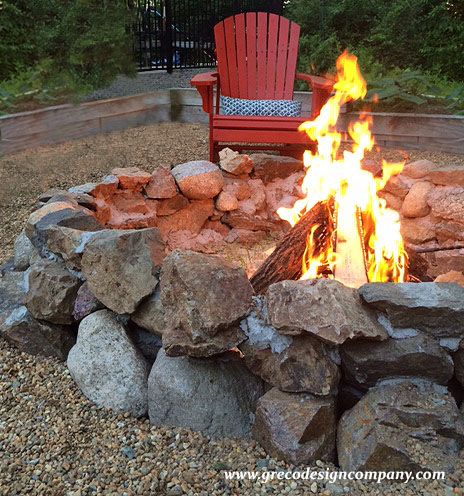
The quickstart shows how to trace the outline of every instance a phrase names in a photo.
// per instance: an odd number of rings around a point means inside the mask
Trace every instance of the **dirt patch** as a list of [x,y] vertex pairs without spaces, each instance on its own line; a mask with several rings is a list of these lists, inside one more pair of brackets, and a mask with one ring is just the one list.
[[[99,179],[115,167],[136,166],[148,171],[160,166],[172,166],[190,160],[208,158],[208,129],[206,125],[192,124],[166,123],[139,127],[109,134],[96,136],[65,143],[22,152],[0,158],[0,264],[11,256],[14,240],[21,230],[40,193],[50,188],[68,188],[72,186]],[[411,152],[407,153],[396,150],[385,150],[381,153],[372,151],[370,158],[379,160],[381,156],[391,160],[427,158],[439,164],[449,164],[464,163],[464,156],[426,152]]]

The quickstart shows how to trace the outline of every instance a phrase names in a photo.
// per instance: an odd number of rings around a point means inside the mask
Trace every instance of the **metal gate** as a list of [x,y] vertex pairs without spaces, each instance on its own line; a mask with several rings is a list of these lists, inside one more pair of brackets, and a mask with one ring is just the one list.
[[134,50],[139,69],[143,71],[149,70],[164,69],[171,73],[173,68],[192,68],[211,67],[215,65],[213,28],[216,23],[227,17],[241,12],[254,11],[261,11],[282,14],[284,0],[139,0],[135,2],[136,14],[136,21],[134,27]]

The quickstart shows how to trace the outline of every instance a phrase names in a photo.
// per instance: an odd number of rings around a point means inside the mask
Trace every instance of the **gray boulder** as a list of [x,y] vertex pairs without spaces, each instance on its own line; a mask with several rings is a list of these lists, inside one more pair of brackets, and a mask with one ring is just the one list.
[[199,360],[186,357],[167,357],[163,349],[159,353],[151,371],[148,382],[149,421],[156,426],[172,426],[193,429],[215,438],[224,437],[249,438],[257,400],[264,392],[264,385],[261,380],[250,373],[240,361]]
[[268,383],[284,391],[293,392],[307,392],[319,395],[326,395],[336,391],[340,377],[339,367],[333,362],[338,358],[336,352],[318,339],[309,335],[297,336],[285,336],[280,334],[269,324],[266,305],[262,298],[254,298],[254,307],[249,316],[241,322],[241,327],[248,339],[238,346],[244,355],[244,361],[249,369]]
[[158,280],[155,274],[165,255],[165,246],[158,229],[151,228],[136,230],[106,230],[99,233],[90,240],[85,246],[82,258],[82,269],[92,294],[107,307],[119,314],[134,312],[139,303],[155,289]]
[[76,341],[75,333],[70,326],[59,325],[37,320],[30,314],[25,306],[20,306],[11,312],[5,320],[0,325],[0,332],[3,337],[21,351],[33,355],[38,355],[50,357],[54,357],[62,361],[66,360],[69,351]]
[[41,254],[46,254],[47,248],[47,243],[49,232],[57,226],[66,227],[82,231],[97,231],[104,228],[95,217],[92,211],[78,205],[69,201],[56,201],[45,205],[31,214],[28,220],[25,228],[25,232],[28,237]]
[[429,336],[422,333],[416,336],[404,339],[391,339],[381,342],[370,342],[361,340],[346,342],[341,348],[342,367],[346,379],[353,384],[363,386],[374,386],[378,380],[389,377],[416,376],[428,379],[439,384],[447,384],[453,375],[453,362],[451,357],[439,344],[436,340]]
[[165,312],[166,327],[163,333],[163,345],[168,356],[188,355],[200,357],[209,356],[226,351],[246,339],[238,324],[250,308],[253,291],[243,268],[233,266],[218,257],[187,251],[183,252],[176,250],[167,257],[161,270],[161,302]]
[[75,334],[69,326],[54,325],[46,322],[35,320],[24,305],[27,286],[27,272],[6,272],[0,276],[0,335],[21,351],[34,355],[51,356],[64,361],[75,340]]
[[459,451],[464,445],[464,420],[453,398],[445,387],[424,381],[399,380],[382,383],[368,391],[366,395],[350,410],[344,413],[340,421],[338,431],[338,455],[341,468],[346,471],[387,470],[415,471],[422,470],[451,470],[459,455]]
[[464,336],[464,288],[456,284],[425,282],[427,283],[371,283],[363,285],[359,290],[360,297],[371,307],[386,313],[393,327],[408,328],[415,328],[426,332],[436,337],[455,337]]
[[155,335],[162,336],[166,325],[163,304],[162,306],[160,295],[160,286],[158,285],[153,293],[138,306],[136,310],[131,316],[131,320],[137,325]]
[[329,461],[333,462],[335,458],[336,428],[336,417],[335,398],[331,396],[319,398],[309,394],[295,394],[283,392],[276,388],[271,389],[259,399],[256,411],[256,417],[253,427],[252,434],[270,456],[280,459],[292,464],[309,464],[319,460]]
[[81,286],[82,282],[77,276],[68,271],[62,263],[58,262],[44,260],[36,263],[30,268],[28,278],[28,291],[25,300],[25,305],[33,317],[37,319],[57,324],[71,324],[74,320],[73,315],[74,305],[79,287]]
[[145,415],[147,411],[147,381],[149,369],[147,362],[128,336],[124,327],[112,312],[105,310],[100,310],[84,318],[80,324],[76,344],[70,351],[67,361],[67,365],[71,375],[85,396],[99,407],[109,408],[113,410],[127,412],[137,417]]
[[347,287],[335,280],[325,279],[316,279],[305,281],[283,281],[270,286],[266,295],[269,311],[270,322],[280,333],[294,335],[307,332],[331,344],[341,344],[348,339],[363,338],[382,340],[387,338],[387,334],[383,327],[375,320],[371,312],[362,306],[360,299],[355,290]]

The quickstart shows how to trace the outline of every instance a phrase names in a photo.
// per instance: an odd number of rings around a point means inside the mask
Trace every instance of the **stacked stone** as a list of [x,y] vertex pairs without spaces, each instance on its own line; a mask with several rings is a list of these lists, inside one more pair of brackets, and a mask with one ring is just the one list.
[[410,251],[419,252],[424,260],[425,274],[432,280],[441,275],[453,271],[448,278],[440,278],[441,282],[447,280],[464,284],[464,168],[459,165],[440,166],[427,160],[420,160],[406,164],[402,173],[390,179],[383,192],[388,206],[398,211],[401,215],[402,233]]
[[[284,281],[271,285],[265,295],[257,298],[244,271],[215,256],[192,251],[168,250],[160,227],[108,229],[97,209],[104,195],[118,195],[150,189],[147,175],[125,170],[96,185],[44,194],[17,242],[13,267],[0,272],[0,334],[23,351],[66,359],[70,373],[84,394],[98,406],[148,417],[153,424],[185,427],[199,430],[211,436],[255,437],[272,456],[297,464],[338,459],[343,470],[449,470],[464,444],[464,419],[456,403],[464,394],[464,288],[454,284],[433,283],[367,284],[357,291],[332,280]],[[189,173],[192,166],[183,166],[172,174],[163,171],[169,185],[159,189],[201,195]],[[271,166],[260,172],[262,184],[278,184],[279,177],[265,178],[273,170]],[[243,157],[228,152],[227,160],[245,167]],[[238,203],[237,192],[250,178],[231,189]],[[220,196],[228,191],[224,185],[215,202],[231,200]],[[201,198],[188,203],[210,201]]]
[[242,155],[229,149],[221,150],[220,167],[208,161],[196,161],[180,164],[171,169],[158,168],[151,174],[134,167],[115,169],[100,183],[91,183],[71,188],[70,193],[91,199],[96,218],[105,227],[115,229],[136,229],[157,227],[170,249],[180,248],[212,253],[235,241],[243,243],[254,243],[264,238],[270,232],[282,231],[286,226],[275,213],[278,208],[292,206],[301,194],[300,186],[303,175],[303,163],[293,158],[262,154]]

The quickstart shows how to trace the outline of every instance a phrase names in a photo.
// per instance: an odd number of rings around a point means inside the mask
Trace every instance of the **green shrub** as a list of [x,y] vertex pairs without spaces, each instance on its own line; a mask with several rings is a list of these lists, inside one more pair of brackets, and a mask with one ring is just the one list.
[[2,80],[0,86],[2,93],[0,100],[5,108],[8,100],[14,102],[21,98],[48,99],[64,93],[77,94],[106,85],[119,74],[135,74],[135,65],[131,53],[132,39],[128,28],[131,13],[126,0],[2,0],[0,14],[2,21],[0,27],[0,68]]
[[462,2],[450,0],[400,0],[393,2],[386,0],[290,0],[286,5],[286,16],[300,24],[302,28],[299,65],[301,70],[322,74],[333,71],[336,57],[346,48],[358,56],[361,69],[371,88],[380,92],[382,101],[399,107],[424,104],[430,101],[452,111],[463,109],[464,55],[464,10]]

